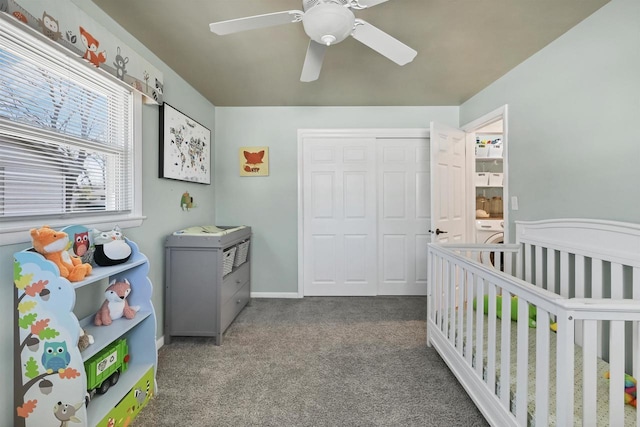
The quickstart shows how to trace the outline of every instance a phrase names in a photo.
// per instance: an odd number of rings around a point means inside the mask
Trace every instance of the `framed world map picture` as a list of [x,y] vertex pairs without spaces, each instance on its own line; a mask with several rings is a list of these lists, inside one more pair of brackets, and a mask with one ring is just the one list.
[[211,131],[205,127],[165,102],[160,108],[160,138],[159,177],[205,184],[211,184]]

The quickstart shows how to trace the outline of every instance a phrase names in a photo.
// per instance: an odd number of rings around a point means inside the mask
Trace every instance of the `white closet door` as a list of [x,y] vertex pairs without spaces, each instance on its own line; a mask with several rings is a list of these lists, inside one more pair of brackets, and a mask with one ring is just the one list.
[[378,139],[378,252],[379,256],[378,271],[379,284],[378,295],[426,295],[427,287],[427,245],[430,240],[429,231],[430,225],[430,165],[429,140],[425,138],[410,138],[398,139]]
[[303,143],[304,171],[303,175],[304,211],[304,261],[303,282],[305,296],[375,295],[377,291],[376,262],[376,221],[375,138],[332,137],[328,138],[305,138]]

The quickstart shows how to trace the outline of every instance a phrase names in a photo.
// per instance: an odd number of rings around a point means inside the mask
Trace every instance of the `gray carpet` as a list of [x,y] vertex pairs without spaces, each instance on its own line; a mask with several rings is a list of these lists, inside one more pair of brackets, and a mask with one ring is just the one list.
[[302,299],[253,299],[225,333],[223,346],[217,347],[207,338],[172,338],[172,344],[160,349],[157,379],[159,392],[134,422],[135,427],[180,426],[196,427],[203,426],[483,426],[487,423],[436,352],[425,344],[426,299],[422,297],[309,297]]

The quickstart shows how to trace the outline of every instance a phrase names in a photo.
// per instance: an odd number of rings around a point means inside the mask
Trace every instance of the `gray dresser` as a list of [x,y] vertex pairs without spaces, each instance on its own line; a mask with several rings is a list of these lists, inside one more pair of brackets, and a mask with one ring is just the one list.
[[224,332],[249,301],[250,297],[250,257],[249,253],[251,234],[251,228],[247,226],[229,227],[201,226],[178,231],[167,237],[165,243],[165,324],[164,339],[166,344],[170,344],[172,336],[197,336],[214,337],[216,345],[221,345]]

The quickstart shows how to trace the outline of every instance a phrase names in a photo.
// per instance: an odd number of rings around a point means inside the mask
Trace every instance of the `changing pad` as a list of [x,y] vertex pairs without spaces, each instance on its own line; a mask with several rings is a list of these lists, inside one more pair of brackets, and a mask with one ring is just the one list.
[[195,226],[189,227],[185,229],[177,231],[172,234],[177,235],[203,235],[203,234],[215,236],[221,236],[247,227],[245,226],[224,227],[220,227],[213,225],[205,225],[203,226]]

